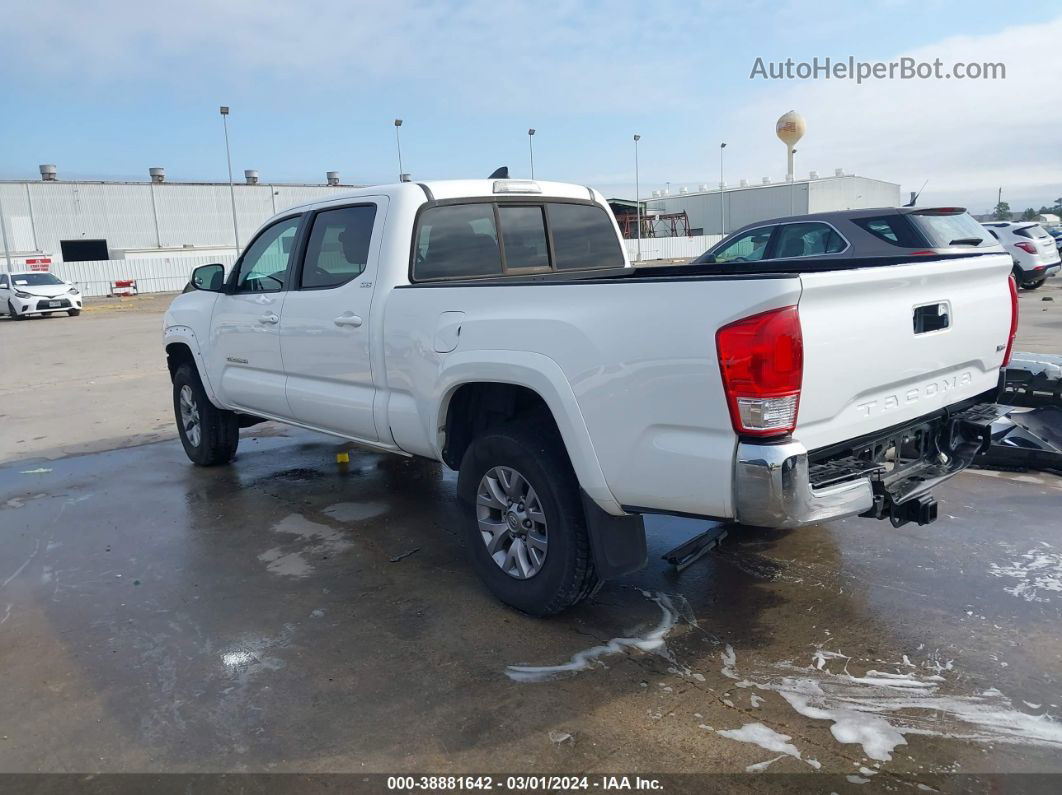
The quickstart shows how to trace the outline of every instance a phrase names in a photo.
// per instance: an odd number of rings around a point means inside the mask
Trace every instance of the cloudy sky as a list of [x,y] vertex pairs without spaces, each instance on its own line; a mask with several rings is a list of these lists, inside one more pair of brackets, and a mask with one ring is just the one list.
[[[339,169],[345,182],[390,182],[397,174],[393,119],[401,116],[403,163],[418,179],[481,176],[506,163],[516,175],[528,172],[527,129],[535,126],[536,176],[593,184],[609,195],[633,195],[633,133],[639,133],[642,193],[671,183],[672,189],[719,181],[719,141],[726,141],[725,179],[784,176],[784,147],[774,135],[774,120],[790,108],[805,115],[809,131],[799,146],[797,172],[832,173],[834,168],[901,183],[905,192],[928,182],[923,203],[961,203],[980,213],[992,205],[999,187],[1015,209],[1050,203],[1062,194],[1062,109],[1058,89],[1062,7],[1045,2],[943,2],[939,0],[676,2],[471,0],[466,2],[320,0],[286,4],[248,0],[186,0],[153,8],[139,0],[36,0],[9,6],[5,14],[4,100],[0,105],[0,178],[36,177],[38,163],[55,162],[62,178],[145,178],[148,166],[163,165],[172,180],[223,180],[226,174],[219,104],[229,104],[234,171],[257,167],[264,180],[320,182],[326,170]],[[814,57],[882,62],[909,56],[921,61],[1004,63],[1005,80],[775,80],[749,79],[755,59],[808,61]]]

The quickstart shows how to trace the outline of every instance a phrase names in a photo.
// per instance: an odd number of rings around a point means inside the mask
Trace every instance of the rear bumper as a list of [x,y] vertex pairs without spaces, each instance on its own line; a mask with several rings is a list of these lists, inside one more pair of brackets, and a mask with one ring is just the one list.
[[[735,460],[734,487],[735,519],[742,524],[767,527],[794,528],[853,515],[865,515],[883,518],[899,516],[894,507],[927,497],[933,488],[962,471],[989,445],[991,423],[1004,410],[990,402],[978,402],[929,416],[903,427],[889,429],[876,436],[854,440],[846,449],[843,443],[832,460],[822,458],[823,450],[813,455],[798,441],[773,444],[739,443]],[[891,461],[866,458],[867,448],[887,452],[894,443],[897,452]],[[829,471],[826,481],[821,480],[823,471]]]
[[860,514],[872,509],[874,502],[874,490],[869,477],[815,490],[810,482],[808,451],[798,441],[771,445],[739,443],[735,463],[735,512],[737,521],[751,526],[795,528],[831,519]]

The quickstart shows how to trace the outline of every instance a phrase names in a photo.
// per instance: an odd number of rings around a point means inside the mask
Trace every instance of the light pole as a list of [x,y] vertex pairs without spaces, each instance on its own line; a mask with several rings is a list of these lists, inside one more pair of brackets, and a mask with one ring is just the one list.
[[725,220],[724,187],[725,184],[723,174],[723,158],[725,147],[728,145],[723,141],[720,145],[720,179],[719,183],[720,193],[721,226],[720,231],[721,236],[725,236]]
[[639,134],[634,134],[633,138],[634,142],[635,156],[636,180],[636,208],[637,230],[636,260],[641,262],[641,236],[642,232],[641,223],[640,192],[639,164],[638,153],[638,143],[641,137]]
[[6,269],[8,273],[13,272],[10,253],[6,231],[6,219],[3,210],[2,200],[0,200],[0,233],[2,233],[2,237],[4,252],[6,263]]
[[230,197],[235,241],[237,252],[239,255],[240,243],[238,231],[237,215],[234,194],[234,188],[232,175],[231,158],[229,139],[227,131],[227,117],[229,114],[229,106],[220,106],[220,111],[223,121],[228,172],[228,178],[230,190]]
[[403,119],[395,119],[394,122],[399,169],[399,179],[401,182],[403,171],[399,129],[403,123]]
[[790,148],[789,158],[790,170],[790,215],[795,215],[795,155],[798,151],[794,148]]
[[536,131],[534,128],[529,128],[528,132],[531,176],[532,181],[534,178],[534,166],[533,143],[533,137]]

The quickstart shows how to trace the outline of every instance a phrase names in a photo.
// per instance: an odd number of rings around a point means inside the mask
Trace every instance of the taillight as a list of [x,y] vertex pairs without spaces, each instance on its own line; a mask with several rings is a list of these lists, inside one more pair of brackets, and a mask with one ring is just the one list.
[[1030,242],[1021,241],[1015,243],[1016,246],[1027,253],[1032,254],[1036,254],[1037,250],[1036,246]]
[[723,384],[734,429],[738,434],[758,436],[774,436],[792,432],[796,425],[803,371],[803,348],[799,314],[796,306],[789,306],[744,318],[722,327],[716,332],[716,344]]
[[1002,365],[1004,368],[1008,365],[1012,355],[1014,342],[1018,326],[1019,315],[1018,300],[1018,293],[1016,281],[1012,274],[1008,280],[1010,297],[1011,315],[1011,320],[1009,336]]

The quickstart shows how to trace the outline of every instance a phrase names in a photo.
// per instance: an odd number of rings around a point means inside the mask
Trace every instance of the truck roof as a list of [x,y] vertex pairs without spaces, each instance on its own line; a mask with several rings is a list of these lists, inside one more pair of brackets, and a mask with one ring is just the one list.
[[[507,179],[469,179],[412,181],[369,186],[290,207],[279,215],[297,210],[339,203],[354,198],[385,195],[391,197],[415,195],[422,201],[505,196],[519,196],[604,201],[600,195],[590,187],[569,183],[511,178]],[[495,191],[498,183],[507,183],[505,191]]]

